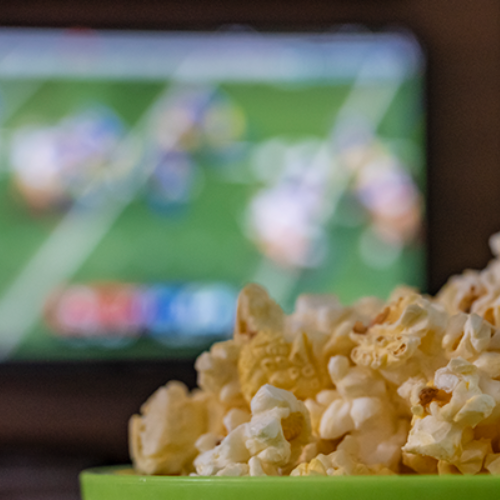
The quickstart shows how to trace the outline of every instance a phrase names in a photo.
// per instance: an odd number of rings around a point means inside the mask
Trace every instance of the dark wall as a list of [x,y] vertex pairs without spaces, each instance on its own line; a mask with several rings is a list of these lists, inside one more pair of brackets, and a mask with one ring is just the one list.
[[[97,28],[186,29],[212,29],[224,24],[250,24],[259,29],[322,29],[334,24],[347,22],[364,23],[374,26],[402,24],[413,29],[427,48],[429,60],[429,212],[428,216],[429,266],[429,292],[436,292],[449,275],[468,267],[483,267],[490,257],[487,241],[488,236],[500,228],[500,1],[496,0],[459,0],[339,1],[266,1],[194,0],[172,1],[91,0],[41,1],[30,0],[22,2],[3,2],[0,11],[0,25],[19,26],[85,26]],[[0,367],[0,443],[31,443],[76,450],[91,450],[117,460],[126,458],[126,424],[128,418],[154,389],[171,378],[180,378],[195,383],[191,364],[169,363],[143,367],[67,367],[39,368]]]

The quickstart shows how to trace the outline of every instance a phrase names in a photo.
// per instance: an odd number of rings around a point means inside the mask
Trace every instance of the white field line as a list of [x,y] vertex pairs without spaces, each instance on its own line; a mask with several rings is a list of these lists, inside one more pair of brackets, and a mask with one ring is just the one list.
[[[46,239],[0,300],[0,359],[9,356],[30,330],[42,313],[47,294],[75,273],[106,234],[138,190],[148,179],[153,165],[141,165],[144,169],[134,187],[126,196],[116,198],[102,206],[82,210],[77,201]],[[168,101],[178,90],[174,85],[161,95],[144,114],[136,125],[123,140],[117,149],[128,149],[129,144],[135,144],[143,127],[147,125],[157,102]],[[171,147],[175,145],[184,130],[180,129],[175,136],[171,136]]]
[[[15,100],[11,96],[5,105],[2,105],[2,109],[0,113],[0,139],[2,146],[5,141],[5,134],[6,130],[5,126],[5,122],[19,110],[37,91],[43,84],[43,82],[32,82],[21,92],[17,91]],[[0,176],[6,175],[8,171],[2,167],[0,171]]]
[[[339,111],[336,118],[336,123],[329,138],[323,142],[313,162],[321,162],[325,155],[332,156],[332,147],[335,143],[335,139],[341,134],[343,120],[352,116],[361,115],[367,124],[371,126],[372,130],[376,131],[387,112],[403,81],[403,75],[400,75],[388,84],[381,85],[375,93],[371,78],[372,68],[376,61],[369,60],[361,68],[359,73]],[[267,289],[272,298],[282,305],[287,302],[293,289],[301,274],[301,269],[283,268],[265,256],[258,265],[251,281],[261,284]],[[334,213],[342,195],[346,188],[350,178],[348,174],[340,171],[329,194],[329,217]]]
[[5,106],[5,109],[0,116],[1,121],[4,122],[7,120],[25,104],[40,88],[44,84],[43,80],[42,82],[33,82],[25,87],[24,91],[20,92],[17,90],[15,99],[10,98],[7,106]]

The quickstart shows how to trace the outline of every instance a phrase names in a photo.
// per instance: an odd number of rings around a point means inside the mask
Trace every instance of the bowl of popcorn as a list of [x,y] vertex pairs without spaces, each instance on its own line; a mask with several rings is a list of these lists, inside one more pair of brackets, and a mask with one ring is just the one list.
[[489,240],[496,258],[482,271],[469,270],[451,278],[435,297],[422,295],[407,287],[396,288],[386,303],[370,296],[346,307],[331,295],[303,295],[298,298],[294,312],[287,316],[262,287],[250,283],[239,294],[233,339],[215,344],[195,361],[199,388],[191,392],[180,382],[170,382],[156,391],[130,420],[129,437],[132,466],[89,470],[80,474],[83,500],[124,500],[177,498],[186,499],[254,498],[275,500],[307,497],[347,499],[389,497],[468,498],[474,495],[495,495],[500,485],[493,476],[500,474],[500,232]]

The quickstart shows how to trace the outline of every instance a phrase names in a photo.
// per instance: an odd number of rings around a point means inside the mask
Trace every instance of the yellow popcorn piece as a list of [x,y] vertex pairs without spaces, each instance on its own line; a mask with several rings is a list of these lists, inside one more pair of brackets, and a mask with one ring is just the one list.
[[199,393],[189,394],[184,384],[177,382],[171,382],[156,391],[141,408],[141,415],[135,415],[130,419],[129,432],[130,453],[136,470],[143,474],[183,474],[191,470],[193,460],[197,453],[195,443],[200,436],[210,430],[206,395]]
[[437,295],[435,301],[443,305],[450,314],[455,314],[461,312],[469,313],[473,312],[478,314],[489,321],[494,325],[500,325],[497,320],[500,319],[499,303],[500,287],[500,260],[499,256],[500,246],[500,232],[490,237],[490,247],[495,257],[484,270],[480,271],[472,270],[467,270],[460,275],[452,276]]
[[423,455],[411,454],[403,452],[402,457],[402,463],[414,471],[420,474],[438,474],[438,460],[432,457],[427,456]]
[[370,466],[381,465],[395,472],[399,471],[399,466],[401,462],[402,447],[405,443],[407,438],[409,425],[407,419],[394,419],[389,417],[385,419],[382,419],[370,428],[354,431],[345,437],[343,441],[339,444],[338,449],[346,449],[361,462]]
[[208,476],[215,475],[227,467],[231,467],[235,464],[241,464],[247,466],[247,463],[251,456],[245,445],[245,423],[235,429],[224,438],[221,443],[217,445],[213,448],[199,454],[194,461],[195,468],[198,475]]
[[238,370],[237,365],[240,353],[241,346],[233,340],[221,342],[213,344],[210,351],[202,353],[196,360],[195,365],[198,375],[198,384],[201,389],[216,396],[219,401],[227,406],[247,406],[243,398],[238,377]]
[[384,379],[370,369],[362,366],[352,366],[347,357],[339,355],[331,358],[328,364],[328,371],[336,389],[320,391],[315,400],[309,399],[305,403],[310,412],[313,432],[323,440],[334,440],[345,437],[339,447],[350,446],[350,453],[360,461],[370,466],[379,464],[397,470],[401,454],[401,446],[405,443],[408,427],[399,416],[393,403]]
[[383,378],[375,372],[370,369],[363,366],[351,366],[347,357],[339,355],[330,358],[328,365],[328,371],[331,379],[336,389],[340,396],[346,399],[353,399],[357,397],[371,396],[384,397],[387,395],[387,387]]
[[484,283],[480,272],[471,270],[467,270],[461,275],[451,277],[439,292],[436,297],[435,301],[440,304],[452,315],[462,312],[469,313],[474,303],[481,297],[488,293],[488,290]]
[[298,398],[302,400],[312,397],[323,388],[329,385],[328,378],[324,370],[314,355],[312,343],[305,333],[299,333],[292,342],[288,342],[281,333],[268,330],[261,331],[242,347],[238,363],[238,370],[241,389],[246,401],[250,401],[264,383],[290,391]]
[[[485,423],[497,405],[496,401],[491,395],[483,393],[481,381],[481,375],[475,366],[462,358],[453,358],[446,367],[437,370],[434,380],[435,388],[432,396],[426,401],[424,396],[421,401],[428,414],[422,418],[414,417],[413,425],[403,450],[408,453],[429,456],[452,465],[465,474],[477,474],[482,468],[484,458],[491,450],[490,439],[473,439],[474,435],[473,430],[481,421]],[[440,391],[447,393],[449,397],[438,397]],[[442,464],[443,471],[447,468]]]
[[500,453],[492,453],[487,455],[486,456],[484,462],[484,468],[489,471],[492,475],[499,475],[500,473]]
[[384,309],[385,303],[377,297],[369,296],[358,299],[351,307],[358,319],[363,322],[369,322],[374,318]]
[[242,409],[236,408],[232,408],[224,417],[223,422],[225,427],[228,434],[234,430],[237,427],[244,423],[248,422],[251,418],[251,414],[247,411]]
[[330,404],[325,410],[322,415],[319,427],[319,434],[322,439],[335,439],[343,436],[349,432],[354,430],[355,426],[354,422],[351,416],[351,412],[352,402],[344,400],[340,398]]
[[239,343],[244,343],[250,340],[260,332],[266,330],[277,332],[283,332],[284,326],[285,316],[280,306],[273,300],[269,296],[266,290],[262,287],[256,284],[249,284],[243,288],[239,295],[237,304],[236,319],[234,331],[234,340]]
[[355,316],[356,320],[365,321],[369,321],[381,311],[384,305],[383,301],[376,297],[365,297],[360,299],[350,306],[344,306],[335,295],[325,294],[302,294],[297,298],[294,311],[291,315],[287,317],[285,323],[288,329],[295,332],[302,331],[315,331],[330,334],[335,327],[350,317]]
[[323,461],[326,457],[321,454],[316,457],[312,459],[309,463],[302,463],[297,466],[290,474],[290,476],[310,476],[319,475],[324,476],[328,475],[327,472],[327,467],[331,468],[327,462],[325,467]]
[[473,475],[478,473],[482,470],[485,459],[486,456],[492,453],[491,445],[489,440],[475,440],[468,443],[463,446],[463,450],[460,457],[454,464],[462,474],[466,474]]
[[328,455],[320,454],[308,463],[302,463],[291,472],[290,476],[319,476],[362,475],[392,475],[395,473],[382,465],[378,465],[368,466],[358,461],[354,457],[344,450],[338,450]]
[[[264,461],[281,467],[285,467],[298,458],[303,446],[311,441],[311,429],[309,415],[303,402],[298,400],[292,393],[269,385],[264,385],[251,401],[252,419],[248,424],[249,438],[246,444],[254,456],[256,451],[260,459]],[[272,429],[279,420],[280,428],[277,434],[277,441],[274,441],[273,431],[269,436],[268,431],[268,424]]]
[[285,322],[287,330],[291,332],[296,333],[303,331],[318,332],[330,334],[334,328],[350,313],[350,309],[343,306],[335,295],[319,295],[305,294],[299,296],[296,301],[294,313],[287,317]]
[[303,447],[300,455],[297,461],[299,465],[303,463],[308,463],[320,454],[327,455],[331,453],[337,449],[337,447],[341,440],[323,440],[316,437],[312,435],[312,440],[307,444]]
[[323,362],[327,362],[331,356],[339,355],[350,356],[352,350],[357,344],[352,340],[351,335],[353,329],[360,326],[364,329],[363,321],[351,311],[351,314],[344,319],[340,324],[335,327],[324,346],[322,357]]
[[[493,413],[486,420],[486,422],[491,419],[491,423],[487,423],[482,422],[475,427],[474,432],[474,439],[488,439],[491,443],[494,450],[500,450],[500,425],[498,425],[498,416],[494,420],[492,418],[496,412],[496,408]],[[498,402],[497,405],[498,408]]]
[[486,466],[486,458],[492,456],[491,446],[489,440],[476,440],[463,444],[463,449],[461,455],[452,462],[444,460],[439,460],[437,468],[440,475],[447,474],[455,474],[474,475],[480,473]]
[[459,475],[460,473],[456,466],[445,461],[439,460],[437,467],[439,476],[440,475]]
[[237,463],[238,464],[231,463],[217,472],[215,475],[218,476],[234,476],[238,477],[245,476],[249,475],[249,467],[247,464],[243,464]]
[[427,391],[427,379],[422,376],[415,377],[411,377],[398,387],[397,393],[406,403],[410,409],[411,413],[419,416],[423,416],[423,412],[421,395]]
[[[292,339],[297,333],[304,332],[313,340],[321,339],[320,345],[322,352],[315,352],[319,358],[320,353],[326,362],[330,356],[336,354],[344,354],[347,348],[347,355],[355,344],[347,337],[355,322],[370,322],[380,311],[383,307],[383,302],[375,297],[366,297],[359,300],[350,306],[343,306],[335,295],[309,295],[305,294],[298,297],[295,304],[295,311],[285,319],[285,334],[291,334]],[[323,334],[318,337],[317,333]]]
[[311,439],[311,430],[308,412],[303,403],[295,398],[290,392],[268,385],[263,385],[251,401],[252,416],[250,421],[242,424],[234,429],[215,447],[198,455],[194,462],[197,474],[202,475],[218,475],[236,471],[245,475],[275,475],[281,471],[294,466],[303,448]]
[[319,436],[319,429],[322,417],[324,412],[327,406],[319,403],[315,400],[311,399],[306,399],[304,403],[309,412],[311,422],[311,426],[312,430],[314,436]]
[[216,446],[223,440],[223,436],[210,432],[200,436],[195,443],[195,448],[200,452],[204,452],[212,449]]
[[392,383],[400,385],[411,377],[422,375],[430,379],[435,369],[447,363],[442,353],[441,343],[449,315],[442,309],[419,295],[408,293],[393,302],[368,326],[364,332],[353,330],[351,337],[357,345],[351,353],[351,358],[357,365],[369,367],[376,370]]
[[462,436],[462,429],[447,421],[438,419],[429,415],[421,419],[416,419],[411,428],[407,443],[403,448],[403,452],[425,456],[429,456],[439,460],[451,461],[457,456],[461,444]]
[[479,370],[487,375],[492,379],[496,379],[500,378],[500,352],[483,352],[472,362]]
[[490,346],[493,329],[490,324],[477,314],[465,314],[461,313],[456,315],[451,318],[449,325],[443,338],[442,345],[448,359],[459,357],[470,360],[475,358]]
[[348,338],[349,330],[354,322],[353,309],[342,305],[334,295],[300,295],[296,301],[295,310],[290,316],[286,317],[284,336],[288,342],[292,342],[296,337],[305,333],[311,346],[312,353],[317,362],[324,367],[332,351],[340,350],[350,352],[353,346],[352,341]]
[[492,325],[496,327],[500,327],[500,289],[496,288],[475,301],[471,307],[471,313],[474,313],[482,317]]
[[462,426],[469,426],[474,427],[491,414],[496,404],[492,396],[483,393],[480,386],[480,374],[476,367],[462,358],[456,358],[451,360],[447,366],[437,371],[435,377],[435,384],[437,388],[447,392],[451,392],[452,396],[449,403],[443,406],[439,411],[439,416],[447,420],[454,422]]
[[343,314],[339,316],[338,321],[331,323],[330,336],[323,349],[323,360],[327,362],[331,356],[339,355],[350,356],[351,351],[356,345],[350,335],[353,330],[359,329],[363,332],[366,331],[365,325],[370,324],[383,308],[384,304],[380,299],[373,297],[366,297],[359,300],[349,307],[344,307]]

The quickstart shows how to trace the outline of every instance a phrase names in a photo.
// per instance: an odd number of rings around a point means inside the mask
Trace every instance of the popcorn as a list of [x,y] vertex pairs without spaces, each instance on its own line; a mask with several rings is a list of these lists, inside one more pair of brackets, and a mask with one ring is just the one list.
[[344,307],[342,315],[336,323],[331,325],[330,336],[323,349],[323,357],[327,363],[330,356],[339,355],[350,356],[351,351],[356,345],[350,336],[353,329],[360,328],[365,331],[364,325],[371,322],[383,308],[384,304],[378,299],[374,297],[367,297],[359,300],[350,307]]
[[305,333],[311,346],[312,353],[319,364],[325,366],[331,350],[335,348],[332,344],[335,337],[339,337],[339,343],[347,341],[347,345],[338,348],[347,348],[350,353],[353,345],[346,334],[336,335],[337,331],[345,324],[354,323],[352,320],[353,310],[340,304],[339,300],[334,295],[300,295],[296,301],[294,313],[286,318],[284,336],[288,342],[292,342],[296,337]]
[[496,327],[500,327],[500,289],[494,289],[494,290],[478,299],[471,307],[471,312],[478,314],[492,325]]
[[[279,466],[284,466],[299,455],[302,447],[310,441],[311,431],[309,416],[305,405],[294,397],[290,392],[279,389],[269,385],[264,385],[251,401],[252,418],[248,425],[249,429],[249,438],[246,444],[252,454],[259,453],[259,458]],[[269,423],[274,428],[275,424],[271,423],[273,419],[280,422],[280,428],[276,436],[267,432]],[[270,447],[269,437],[273,440]]]
[[448,315],[440,308],[417,294],[405,294],[385,308],[365,331],[353,330],[351,337],[357,345],[351,353],[351,358],[357,365],[369,367],[376,370],[391,382],[400,385],[410,378],[421,374],[429,379],[436,368],[445,364],[445,360],[441,352],[441,339],[448,320]]
[[254,284],[248,284],[240,293],[238,300],[234,333],[234,338],[236,342],[243,343],[253,338],[259,332],[263,330],[268,330],[278,332],[283,331],[284,323],[284,314],[279,305],[270,298],[265,289],[258,285]]
[[496,454],[491,453],[491,454],[486,455],[484,462],[484,468],[489,471],[492,475],[499,475],[500,473],[500,453],[494,453]]
[[243,409],[233,408],[226,414],[223,420],[224,425],[228,433],[232,432],[235,428],[244,423],[248,422],[251,418],[251,414]]
[[322,439],[335,439],[343,436],[354,429],[355,425],[350,414],[352,403],[338,399],[331,403],[322,415],[319,428],[319,434]]
[[245,402],[242,397],[240,385],[237,372],[237,364],[241,347],[233,340],[224,341],[213,344],[209,352],[202,353],[197,359],[195,363],[195,367],[198,373],[198,384],[201,389],[216,396],[222,404],[230,406],[244,406]]
[[[315,400],[308,399],[305,403],[311,414],[313,431],[323,440],[334,440],[349,435],[352,455],[367,465],[381,464],[389,468],[397,469],[401,453],[401,448],[406,438],[406,425],[400,426],[396,407],[392,402],[384,380],[367,367],[351,366],[347,357],[339,355],[331,358],[328,365],[328,369],[332,382],[336,385],[336,390],[322,391],[317,395]],[[341,445],[345,446],[345,438]]]
[[249,475],[249,466],[246,464],[230,464],[217,472],[216,476],[244,476]]
[[290,476],[330,476],[353,475],[394,475],[393,471],[381,465],[376,465],[370,467],[358,461],[354,457],[344,450],[338,450],[327,456],[320,454],[308,463],[302,463],[291,472]]
[[[450,463],[463,473],[476,473],[481,470],[483,461],[487,453],[491,452],[489,441],[483,439],[474,441],[471,437],[472,429],[490,416],[496,405],[496,401],[492,396],[483,393],[480,387],[480,374],[475,366],[462,358],[453,358],[446,367],[437,370],[434,381],[435,389],[430,397],[421,399],[421,406],[425,406],[425,416],[421,417],[422,411],[414,419],[413,425],[403,450],[407,452],[427,456]],[[449,397],[440,397],[439,391],[446,393]]]
[[308,412],[303,403],[295,398],[290,392],[264,384],[251,401],[252,418],[249,422],[243,423],[234,429],[223,439],[221,443],[210,450],[203,452],[195,459],[194,464],[199,475],[223,475],[228,474],[247,475],[251,472],[255,475],[272,474],[278,474],[278,468],[285,468],[291,466],[298,457],[302,449],[311,439],[311,430]]
[[136,471],[145,474],[179,474],[231,476],[291,475],[302,476],[374,475],[413,472],[421,474],[500,474],[500,232],[490,242],[496,258],[482,271],[466,271],[463,275],[452,277],[435,298],[422,296],[409,287],[397,287],[386,304],[370,297],[345,307],[334,296],[304,294],[297,299],[294,313],[287,316],[260,285],[249,285],[240,292],[233,339],[218,343],[196,360],[199,389],[189,393],[183,384],[172,382],[156,391],[129,422],[130,450]]
[[[226,436],[221,443],[213,448],[203,452],[197,456],[194,462],[196,472],[200,475],[216,475],[219,473],[224,474],[224,470],[229,467],[228,471],[232,469],[234,465],[239,464],[248,467],[247,463],[251,456],[245,445],[246,436],[245,435],[245,426],[243,425],[237,428]],[[239,469],[244,475],[245,469],[240,467]]]
[[309,462],[320,454],[325,454],[327,455],[335,451],[339,444],[340,440],[323,440],[317,438],[312,435],[312,441],[304,446],[300,455],[297,461],[298,464]]
[[500,352],[484,352],[479,355],[473,363],[480,371],[486,374],[493,379],[496,379],[500,377]]
[[467,270],[461,275],[451,277],[436,297],[436,301],[445,307],[450,314],[455,314],[459,312],[474,312],[489,320],[486,315],[495,316],[495,322],[491,323],[495,325],[500,325],[497,321],[499,312],[498,312],[500,289],[500,232],[490,237],[490,247],[496,258],[482,271]]
[[414,415],[423,413],[423,409],[418,408],[421,404],[421,395],[426,392],[427,384],[426,378],[422,376],[415,377],[412,377],[405,381],[397,390],[398,394],[408,405]]
[[248,402],[264,384],[269,384],[291,391],[299,400],[314,396],[323,387],[327,384],[327,375],[314,357],[312,344],[305,333],[298,334],[292,342],[287,342],[283,334],[275,331],[267,330],[262,330],[253,337],[249,342],[242,346],[241,352],[238,364],[238,371],[242,393]]
[[474,314],[469,315],[461,313],[451,318],[450,324],[443,338],[442,344],[448,359],[459,357],[469,360],[474,358],[488,348],[493,331],[492,327],[478,315]]
[[349,449],[351,454],[364,463],[370,466],[381,465],[396,472],[399,470],[399,465],[401,460],[402,448],[406,441],[408,433],[408,423],[406,419],[394,419],[386,415],[386,418],[381,418],[379,422],[367,429],[357,430],[353,432],[344,438],[338,447],[338,449],[344,448]]
[[480,375],[476,367],[461,358],[456,358],[451,360],[447,367],[441,369],[436,372],[435,379],[435,384],[437,388],[452,394],[450,401],[439,410],[442,417],[448,420],[452,420],[462,426],[470,426],[474,427],[480,422],[490,415],[496,404],[494,399],[489,395],[483,393],[480,387]]
[[204,452],[210,450],[216,446],[222,441],[223,437],[213,433],[209,432],[200,436],[195,443],[195,448],[200,452]]
[[403,464],[419,474],[438,474],[438,465],[439,461],[435,458],[423,455],[411,454],[407,453],[403,451],[402,456],[402,460]]
[[483,465],[486,456],[492,453],[491,445],[489,440],[475,440],[464,445],[463,450],[458,462],[455,465],[462,474],[476,474],[480,472],[483,467]]
[[207,400],[206,396],[199,392],[189,395],[184,384],[178,382],[171,382],[156,391],[141,408],[142,415],[134,415],[130,421],[130,450],[135,469],[144,474],[180,474],[190,470],[192,461],[197,453],[195,443],[200,436],[209,430]]
[[286,319],[287,330],[294,332],[307,331],[316,331],[328,334],[344,319],[349,315],[350,309],[343,306],[335,295],[302,295],[297,298],[294,313]]
[[409,453],[432,457],[438,459],[450,461],[458,454],[458,450],[461,443],[462,433],[462,429],[444,420],[440,420],[430,415],[423,418],[416,419],[413,423],[407,443],[404,447],[403,450]]
[[459,276],[452,276],[441,290],[436,297],[436,302],[440,304],[451,314],[455,314],[461,312],[469,313],[474,302],[488,292],[486,285],[483,280],[481,273],[477,271],[468,270]]

